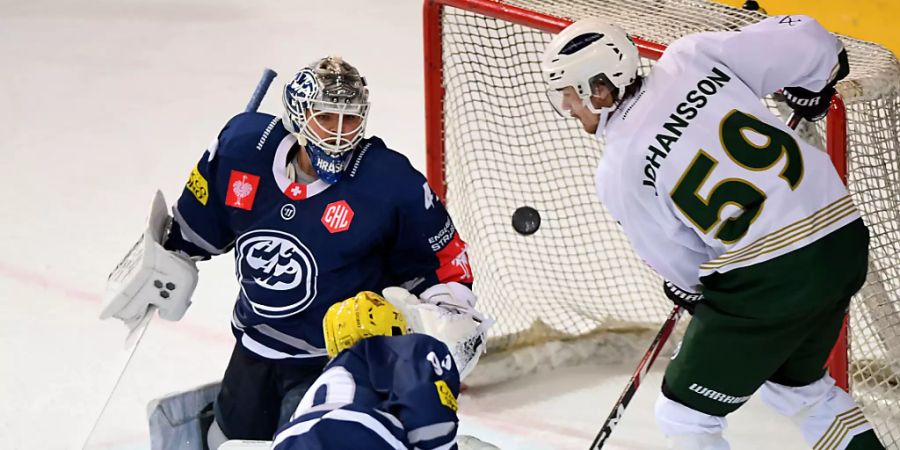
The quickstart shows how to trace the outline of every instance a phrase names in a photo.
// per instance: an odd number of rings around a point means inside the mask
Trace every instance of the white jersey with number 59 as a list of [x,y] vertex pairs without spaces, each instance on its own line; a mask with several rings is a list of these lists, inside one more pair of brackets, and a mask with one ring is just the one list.
[[757,264],[806,246],[860,217],[826,153],[804,142],[763,104],[760,98],[786,86],[800,86],[816,93],[825,87],[836,70],[841,43],[814,20],[804,16],[772,17],[736,32],[697,33],[678,40],[669,46],[636,95],[621,104],[605,129],[606,148],[595,178],[599,197],[615,219],[619,221],[639,256],[666,278],[687,289],[696,289],[702,276]]

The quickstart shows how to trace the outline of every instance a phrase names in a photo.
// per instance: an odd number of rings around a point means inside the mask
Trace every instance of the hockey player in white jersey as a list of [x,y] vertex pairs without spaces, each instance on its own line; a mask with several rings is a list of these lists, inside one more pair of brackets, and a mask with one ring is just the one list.
[[638,255],[667,280],[665,293],[694,313],[679,351],[667,369],[656,408],[657,423],[676,449],[729,449],[723,434],[726,415],[737,409],[755,393],[779,413],[794,419],[809,445],[817,449],[882,449],[874,431],[850,396],[836,386],[823,368],[853,294],[861,288],[867,272],[868,231],[827,155],[803,141],[759,100],[782,88],[790,106],[807,121],[824,117],[836,83],[850,72],[846,54],[838,40],[808,16],[771,17],[739,31],[696,33],[673,42],[646,77],[638,76],[638,50],[622,29],[592,18],[575,22],[554,38],[545,51],[542,66],[550,100],[560,114],[577,118],[587,132],[605,139],[605,150],[595,178],[598,196],[623,229]]

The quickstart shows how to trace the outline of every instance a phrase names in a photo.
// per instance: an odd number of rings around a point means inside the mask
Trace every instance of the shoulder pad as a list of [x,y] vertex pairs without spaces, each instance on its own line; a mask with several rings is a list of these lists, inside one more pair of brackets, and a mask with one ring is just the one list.
[[260,152],[272,154],[277,146],[288,132],[283,126],[280,118],[269,114],[254,112],[246,112],[237,115],[228,121],[219,134],[216,153],[230,158],[238,159],[257,158]]

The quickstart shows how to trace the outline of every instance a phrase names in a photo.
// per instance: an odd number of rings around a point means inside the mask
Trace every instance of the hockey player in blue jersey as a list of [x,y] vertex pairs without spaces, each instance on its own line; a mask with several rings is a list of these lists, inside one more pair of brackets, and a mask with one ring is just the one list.
[[319,376],[328,358],[320,326],[330,305],[362,291],[401,285],[424,299],[451,304],[474,303],[465,243],[458,236],[451,219],[422,176],[403,155],[388,148],[380,138],[364,136],[369,107],[366,81],[353,66],[335,56],[312,62],[285,85],[283,93],[284,114],[280,117],[254,112],[238,114],[226,124],[192,170],[184,190],[173,209],[174,220],[151,215],[151,229],[110,278],[124,279],[108,296],[101,317],[115,316],[129,324],[138,323],[152,305],[164,319],[179,320],[187,309],[197,277],[195,262],[234,250],[236,276],[240,286],[231,322],[236,344],[215,403],[215,420],[209,431],[210,445],[229,439],[270,439],[279,425],[285,422],[310,384]]
[[[325,371],[307,392],[288,424],[281,428],[274,439],[273,448],[277,450],[303,450],[364,448],[373,450],[418,448],[422,450],[456,448],[458,398],[460,383],[459,363],[471,368],[477,360],[458,354],[452,356],[449,346],[432,335],[416,333],[412,322],[421,322],[421,310],[404,313],[374,292],[363,292],[354,297],[332,306],[326,314],[323,325],[329,356],[333,357]],[[424,305],[426,315],[455,324],[450,327],[462,330],[448,341],[455,348],[459,337],[466,341],[482,339],[483,325],[468,313],[456,314]],[[436,330],[447,340],[448,334]]]

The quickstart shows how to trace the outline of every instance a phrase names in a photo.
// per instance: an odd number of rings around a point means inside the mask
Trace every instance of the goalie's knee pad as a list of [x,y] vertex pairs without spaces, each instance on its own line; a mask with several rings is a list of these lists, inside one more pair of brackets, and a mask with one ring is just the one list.
[[[808,385],[795,387],[767,382],[760,388],[760,398],[778,413],[791,418],[800,428],[807,443],[815,448],[821,447],[839,449],[845,449],[856,436],[871,433],[872,427],[865,418],[861,410],[849,394],[834,385],[834,380],[826,374],[822,379]],[[884,448],[876,446],[867,448]]]
[[658,428],[668,437],[671,450],[729,450],[730,446],[722,435],[727,423],[726,418],[714,416],[697,411],[668,398],[660,393],[655,406],[655,414]]

